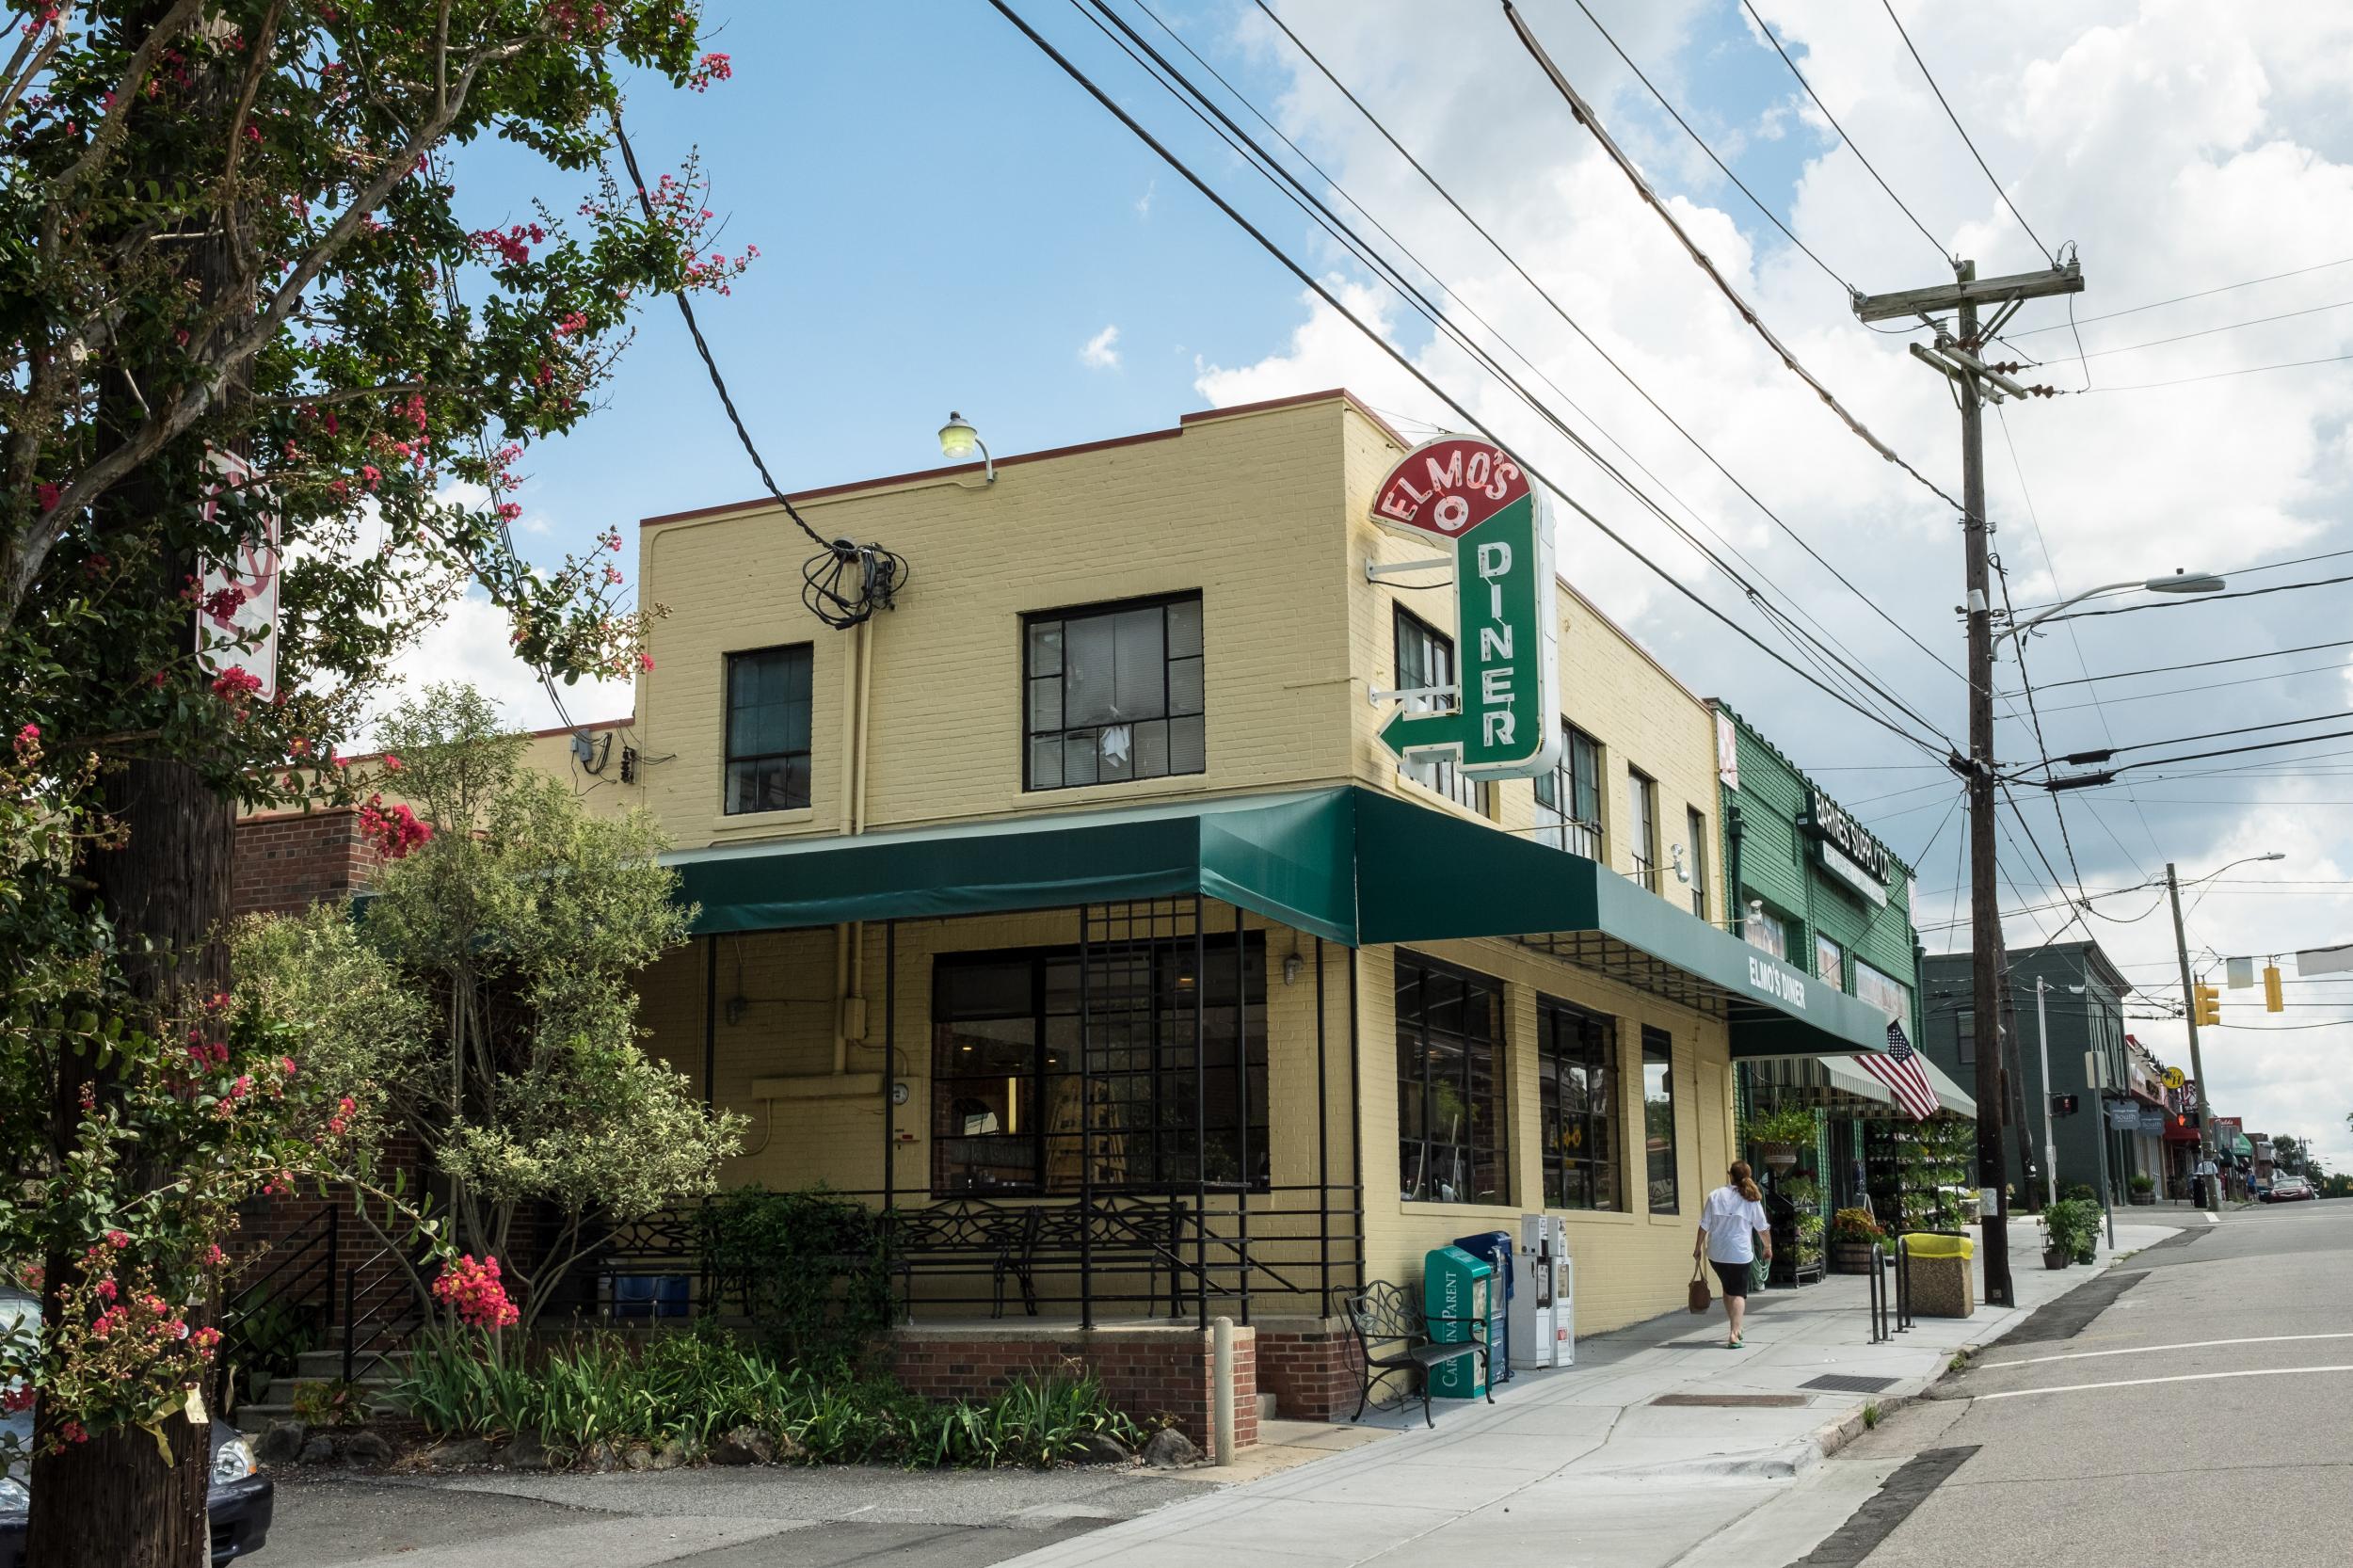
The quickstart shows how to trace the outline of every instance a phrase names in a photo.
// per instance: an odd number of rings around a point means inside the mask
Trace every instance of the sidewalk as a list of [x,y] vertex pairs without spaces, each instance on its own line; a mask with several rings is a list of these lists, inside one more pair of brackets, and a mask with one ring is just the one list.
[[[1579,1344],[1577,1368],[1520,1374],[1484,1402],[1441,1404],[1435,1431],[1423,1429],[1418,1406],[1380,1418],[1397,1435],[1057,1544],[1013,1560],[1022,1568],[1068,1568],[1118,1562],[1125,1568],[1230,1568],[1239,1557],[1274,1568],[1323,1568],[1411,1559],[1617,1568],[1663,1567],[1777,1498],[1864,1424],[1865,1410],[1914,1397],[1945,1370],[1956,1350],[1998,1339],[2036,1307],[2097,1276],[2116,1259],[2104,1249],[2096,1267],[2043,1271],[2036,1225],[2013,1222],[2009,1240],[2018,1308],[1980,1307],[1972,1320],[1920,1320],[1888,1344],[1868,1344],[1867,1279],[1836,1275],[1817,1286],[1753,1296],[1742,1351],[1725,1350],[1721,1306],[1704,1320],[1678,1313]],[[2126,1254],[2171,1237],[2181,1226],[2119,1220],[2118,1249]],[[1831,1391],[1805,1385],[1827,1375],[1888,1380],[1877,1390]]]

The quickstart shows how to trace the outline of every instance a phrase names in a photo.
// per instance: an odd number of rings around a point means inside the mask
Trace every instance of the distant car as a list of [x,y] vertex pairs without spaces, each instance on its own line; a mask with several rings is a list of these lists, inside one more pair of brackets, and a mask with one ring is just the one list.
[[[212,1563],[218,1564],[251,1555],[264,1545],[274,1512],[274,1483],[261,1473],[250,1442],[224,1419],[210,1422],[211,1480],[207,1501]],[[0,1475],[0,1568],[20,1568],[27,1532],[29,1497],[26,1462],[21,1459]],[[39,1304],[20,1294],[0,1294],[0,1325],[9,1326],[38,1317]],[[28,1410],[0,1418],[0,1430],[21,1453],[30,1444],[34,1413]]]
[[2299,1176],[2283,1176],[2276,1179],[2265,1201],[2274,1203],[2314,1200],[2317,1196],[2307,1179]]

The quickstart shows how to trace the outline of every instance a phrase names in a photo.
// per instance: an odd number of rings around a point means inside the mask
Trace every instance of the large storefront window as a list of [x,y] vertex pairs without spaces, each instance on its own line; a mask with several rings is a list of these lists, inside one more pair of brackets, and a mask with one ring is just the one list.
[[1856,958],[1853,964],[1855,974],[1855,995],[1893,1018],[1909,1024],[1909,992],[1902,984]]
[[1641,1034],[1649,1210],[1654,1213],[1673,1213],[1679,1210],[1675,1096],[1673,1083],[1672,1038],[1664,1032],[1645,1026]]
[[1498,982],[1401,952],[1396,959],[1396,1007],[1401,1195],[1409,1200],[1504,1204],[1511,1201],[1503,1083],[1501,985]]
[[1543,1141],[1544,1204],[1548,1208],[1613,1210],[1624,1208],[1614,1020],[1548,999],[1540,1000],[1537,1050],[1540,1129]]
[[[1083,1087],[1080,1067],[1081,972],[1076,949],[948,956],[937,961],[934,976],[933,1188],[937,1194],[1079,1192],[1091,1156],[1096,1190],[1145,1190],[1209,1182],[1264,1184],[1267,1172],[1265,980],[1262,936],[1246,936],[1239,988],[1233,938],[1208,938],[1206,984],[1196,984],[1193,939],[1133,943],[1094,952],[1086,967],[1084,1006],[1092,1026]],[[1196,991],[1201,1050],[1195,1066]]]

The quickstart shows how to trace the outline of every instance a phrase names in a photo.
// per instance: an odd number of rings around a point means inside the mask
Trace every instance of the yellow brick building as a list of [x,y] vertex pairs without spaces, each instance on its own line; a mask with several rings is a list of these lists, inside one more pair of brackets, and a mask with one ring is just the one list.
[[1358,402],[1337,392],[1186,416],[1173,430],[952,467],[795,496],[820,534],[888,545],[913,570],[894,607],[846,633],[821,625],[801,603],[805,538],[765,500],[647,520],[638,551],[641,597],[664,605],[632,718],[596,732],[598,799],[655,813],[698,914],[696,941],[643,978],[652,1045],[752,1126],[728,1181],[840,1189],[936,1218],[937,1269],[913,1248],[910,1289],[921,1312],[1022,1311],[1025,1287],[1044,1317],[1246,1316],[1261,1326],[1322,1320],[1331,1291],[1371,1278],[1415,1281],[1426,1249],[1545,1208],[1566,1218],[1579,1334],[1673,1309],[1682,1298],[1698,1204],[1729,1161],[1734,1057],[1848,1052],[1877,1045],[1877,1016],[1726,933],[1709,708],[1565,582],[1558,598],[1563,758],[1552,776],[1473,784],[1427,763],[1403,771],[1376,734],[1390,712],[1369,694],[1443,682],[1455,627],[1442,572],[1368,573],[1426,553],[1370,521],[1371,493],[1408,445]]

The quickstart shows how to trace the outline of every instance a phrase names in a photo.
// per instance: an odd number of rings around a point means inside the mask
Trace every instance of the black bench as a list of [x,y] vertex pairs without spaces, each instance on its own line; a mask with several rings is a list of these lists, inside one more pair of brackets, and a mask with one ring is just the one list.
[[1170,1316],[1183,1315],[1179,1269],[1192,1267],[1182,1249],[1190,1229],[1187,1207],[1176,1197],[1098,1197],[1090,1210],[1075,1203],[1041,1208],[1039,1225],[1021,1266],[1020,1284],[1030,1316],[1036,1316],[1035,1276],[1047,1272],[1073,1274],[1144,1268],[1147,1274],[1147,1303],[1156,1307],[1160,1298],[1160,1276],[1165,1272]]
[[1008,1279],[1019,1284],[1030,1316],[1037,1313],[1029,1269],[1040,1226],[1040,1210],[1034,1207],[1002,1208],[984,1202],[957,1199],[919,1208],[892,1209],[886,1216],[890,1256],[906,1295],[906,1317],[912,1320],[912,1274],[919,1266],[928,1272],[988,1272],[992,1280],[994,1318],[1003,1317]]
[[[1466,1356],[1477,1355],[1488,1403],[1494,1403],[1489,1346],[1481,1335],[1484,1326],[1475,1327],[1473,1338],[1439,1344],[1431,1338],[1431,1320],[1401,1287],[1387,1281],[1371,1281],[1357,1292],[1335,1292],[1335,1304],[1353,1330],[1364,1364],[1359,1406],[1353,1419],[1361,1419],[1374,1384],[1395,1371],[1418,1370],[1426,1425],[1434,1428],[1429,1389],[1432,1368]],[[1394,1347],[1377,1354],[1378,1347]]]

